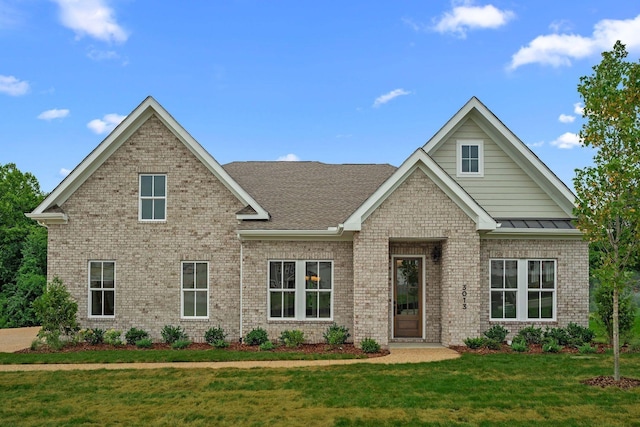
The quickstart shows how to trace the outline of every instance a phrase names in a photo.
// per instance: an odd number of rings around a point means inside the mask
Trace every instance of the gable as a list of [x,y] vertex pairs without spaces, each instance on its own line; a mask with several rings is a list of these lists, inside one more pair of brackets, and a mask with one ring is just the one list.
[[[432,155],[433,159],[485,209],[490,214],[495,218],[564,218],[568,215],[558,205],[495,141],[495,136],[491,136],[481,128],[470,113]],[[457,141],[483,141],[484,172],[482,177],[457,177]]]
[[[477,98],[473,98],[460,110],[424,146],[425,151],[494,218],[554,218],[563,219],[572,217],[574,196],[562,181],[492,113]],[[459,140],[477,140],[482,141],[484,153],[484,172],[482,176],[470,177],[459,177],[457,173],[457,145]]]

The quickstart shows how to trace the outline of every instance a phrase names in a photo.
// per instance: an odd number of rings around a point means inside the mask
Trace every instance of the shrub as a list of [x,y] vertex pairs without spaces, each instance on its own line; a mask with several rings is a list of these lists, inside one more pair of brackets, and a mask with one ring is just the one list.
[[580,354],[588,354],[595,353],[597,349],[589,344],[590,343],[586,343],[578,347],[578,350]]
[[478,337],[474,338],[465,338],[464,343],[468,348],[472,349],[476,349],[481,348],[484,344],[485,339],[481,337]]
[[491,328],[484,332],[484,334],[488,339],[497,341],[497,342],[501,343],[505,341],[507,335],[508,335],[509,331],[501,325],[493,325]]
[[87,330],[80,331],[80,333],[82,340],[92,345],[100,344],[104,342],[104,330],[97,328],[85,329]]
[[281,333],[280,340],[286,347],[294,348],[298,347],[304,343],[304,332],[299,330],[285,330]]
[[229,343],[223,339],[219,339],[210,344],[212,345],[216,348],[220,349],[221,348],[225,348],[229,346]]
[[31,342],[30,349],[33,351],[39,350],[42,347],[43,343],[41,338],[36,338]]
[[186,338],[181,338],[171,343],[171,348],[174,349],[184,349],[188,347],[191,343],[191,341]]
[[322,334],[327,344],[334,346],[341,345],[345,343],[350,336],[349,329],[343,326],[339,326],[335,322]]
[[185,331],[179,326],[165,325],[161,331],[161,335],[164,342],[168,344],[172,344],[178,341],[185,341],[189,339]]
[[37,317],[42,327],[38,334],[51,348],[58,350],[64,345],[64,341],[72,337],[79,329],[76,318],[77,311],[78,307],[76,302],[72,299],[68,291],[61,280],[56,276],[51,283],[48,283],[44,293],[35,300],[32,305],[35,311]]
[[132,328],[127,331],[125,335],[126,343],[132,345],[141,340],[149,337],[149,335],[146,331],[132,327]]
[[245,336],[245,343],[249,345],[261,345],[268,341],[268,336],[267,332],[263,329],[259,327],[252,330]]
[[122,332],[118,330],[112,329],[108,329],[104,334],[104,342],[111,345],[118,346],[124,344],[121,340],[121,336]]
[[364,338],[361,342],[360,346],[361,346],[362,351],[365,353],[376,353],[380,351],[380,346],[375,339],[371,338]]
[[153,344],[152,340],[149,338],[143,338],[135,342],[136,347],[141,348],[151,348]]
[[267,340],[268,341],[262,342],[259,346],[260,350],[262,351],[266,351],[273,350],[275,347],[273,343],[271,341]]
[[494,339],[486,338],[483,343],[484,347],[485,347],[492,350],[500,350],[502,346],[502,341],[499,341]]
[[[597,306],[596,315],[597,321],[606,329],[610,344],[612,342],[613,332],[613,290],[611,285],[605,282],[601,282],[596,289],[594,297]],[[619,332],[621,342],[626,342],[633,328],[636,310],[633,303],[631,291],[627,288],[624,292],[620,292],[619,299]]]
[[548,339],[552,339],[558,344],[563,346],[569,344],[570,339],[569,335],[565,329],[561,328],[551,328],[547,327],[544,332],[543,337],[548,341]]
[[547,337],[543,342],[542,348],[543,352],[548,353],[558,353],[561,349],[562,348],[555,339],[551,338],[552,337]]
[[542,342],[543,333],[542,329],[533,326],[529,326],[521,329],[518,333],[516,337],[522,337],[528,345],[533,344],[538,344]]
[[526,342],[524,339],[518,340],[513,339],[515,340],[512,341],[511,348],[512,350],[518,352],[524,352],[528,350],[528,347]]
[[591,343],[595,336],[595,332],[590,329],[576,324],[572,322],[570,322],[567,327],[566,330],[570,338],[570,341],[578,346],[579,346],[585,343]]
[[224,341],[227,335],[224,330],[224,329],[219,326],[217,327],[212,327],[207,330],[204,335],[205,340],[208,344],[213,345],[218,341]]

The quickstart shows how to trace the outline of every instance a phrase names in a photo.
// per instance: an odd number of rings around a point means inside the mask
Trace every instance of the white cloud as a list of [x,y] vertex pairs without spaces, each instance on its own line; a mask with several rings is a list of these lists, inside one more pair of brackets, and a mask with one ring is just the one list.
[[296,155],[291,153],[284,156],[282,156],[277,159],[277,161],[300,161],[300,158]]
[[16,77],[12,76],[8,76],[0,75],[0,93],[4,93],[11,96],[18,96],[26,94],[29,91],[30,87],[29,83],[26,81],[19,81]]
[[466,31],[476,29],[494,29],[506,25],[506,23],[515,17],[514,12],[507,10],[501,10],[490,4],[483,6],[474,6],[472,1],[466,1],[462,5],[453,7],[451,11],[445,13],[435,24],[433,28],[436,32],[443,33],[453,33],[462,38],[466,37]]
[[95,61],[110,60],[116,60],[120,58],[119,54],[114,51],[104,51],[96,49],[92,49],[87,53],[87,57]]
[[60,175],[65,177],[69,175],[72,171],[71,169],[63,168],[61,168],[59,172]]
[[574,133],[566,132],[559,137],[555,140],[550,142],[551,145],[557,147],[561,149],[571,149],[582,145],[579,135]]
[[582,116],[584,113],[584,105],[583,107],[582,103],[579,102],[574,104],[573,103],[574,109],[574,113]]
[[79,38],[85,35],[101,40],[109,42],[125,42],[128,37],[128,33],[117,23],[114,10],[108,6],[107,0],[53,0],[60,7],[60,20],[64,26],[74,31]]
[[378,107],[386,103],[399,96],[408,95],[412,92],[408,91],[405,91],[404,89],[396,89],[387,93],[376,98],[373,104],[373,107]]
[[617,40],[625,44],[628,50],[640,50],[640,15],[632,19],[622,20],[602,20],[595,24],[592,36],[585,36],[573,34],[557,34],[541,35],[532,40],[528,45],[519,49],[513,56],[508,68],[513,70],[523,65],[537,63],[555,67],[571,65],[571,61],[584,58],[606,50],[611,50]]
[[68,116],[70,112],[68,109],[52,109],[43,112],[37,116],[38,119],[50,121],[50,120],[64,118]]
[[575,121],[575,116],[570,115],[560,114],[559,118],[557,119],[562,123],[571,123]]
[[87,127],[97,134],[102,134],[107,133],[111,131],[121,122],[126,118],[126,116],[115,114],[107,114],[101,119],[95,119],[90,121],[87,125]]

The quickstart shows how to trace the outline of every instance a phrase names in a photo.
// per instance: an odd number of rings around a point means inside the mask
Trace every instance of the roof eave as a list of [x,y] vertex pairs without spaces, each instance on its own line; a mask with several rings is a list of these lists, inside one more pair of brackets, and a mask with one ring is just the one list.
[[68,221],[68,217],[65,213],[57,212],[52,212],[48,213],[25,213],[25,216],[36,221],[40,224],[44,226],[55,224],[66,224]]
[[486,233],[483,237],[488,238],[498,238],[502,239],[507,238],[525,238],[529,239],[536,238],[551,239],[555,238],[570,239],[583,239],[583,234],[580,230],[574,229],[551,229],[529,228],[498,228],[490,232]]

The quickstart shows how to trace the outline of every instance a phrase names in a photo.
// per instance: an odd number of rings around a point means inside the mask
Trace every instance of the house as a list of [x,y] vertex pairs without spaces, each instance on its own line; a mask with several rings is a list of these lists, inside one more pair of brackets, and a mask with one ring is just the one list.
[[146,329],[156,339],[164,325],[180,325],[197,341],[211,326],[222,326],[232,341],[261,326],[275,339],[285,329],[301,329],[309,341],[322,341],[322,334],[332,322],[348,327],[356,344],[368,336],[385,346],[394,341],[430,342],[453,346],[480,334],[494,324],[502,324],[514,334],[523,326],[565,326],[570,322],[588,325],[588,246],[572,222],[573,194],[479,99],[471,98],[424,146],[419,148],[401,165],[333,165],[316,162],[236,162],[221,166],[161,105],[149,96],[28,216],[48,227],[48,276],[61,278],[77,302],[81,326],[127,330],[131,327]]

